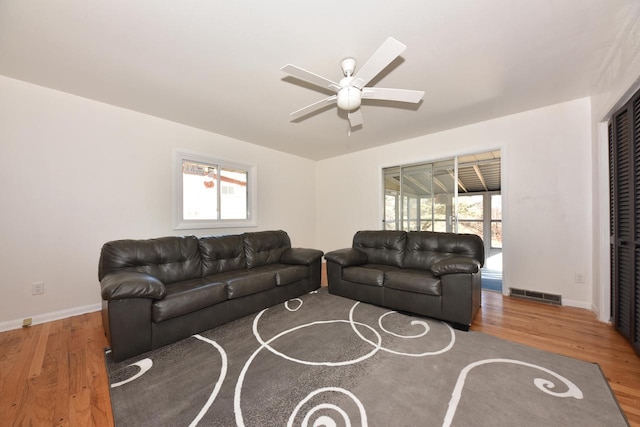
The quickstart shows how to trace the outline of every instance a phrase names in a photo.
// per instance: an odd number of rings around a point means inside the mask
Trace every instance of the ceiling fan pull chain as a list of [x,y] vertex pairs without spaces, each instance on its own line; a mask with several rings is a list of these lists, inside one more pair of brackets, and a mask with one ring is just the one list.
[[[347,123],[347,127],[348,131],[347,134],[349,138],[351,135],[351,125],[350,123],[351,109],[350,107],[351,97],[348,97],[348,101],[347,106],[348,104],[347,113],[347,119],[348,117]],[[349,77],[351,76],[346,76]]]

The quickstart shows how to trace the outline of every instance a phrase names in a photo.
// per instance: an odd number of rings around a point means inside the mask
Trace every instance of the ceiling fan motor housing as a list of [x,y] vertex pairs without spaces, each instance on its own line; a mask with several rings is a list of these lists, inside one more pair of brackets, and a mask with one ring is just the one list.
[[341,79],[340,84],[341,88],[337,94],[337,104],[339,108],[343,110],[350,111],[357,109],[361,104],[361,90],[351,85],[352,77],[349,76]]

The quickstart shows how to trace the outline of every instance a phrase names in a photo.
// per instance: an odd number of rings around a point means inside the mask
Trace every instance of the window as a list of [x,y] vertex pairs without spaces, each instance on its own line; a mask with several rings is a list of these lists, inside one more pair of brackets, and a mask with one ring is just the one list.
[[174,229],[183,229],[233,227],[257,226],[256,209],[256,166],[242,165],[198,155],[177,152],[175,156],[175,181],[174,200],[175,208]]
[[458,200],[458,233],[464,233],[475,234],[484,239],[484,209],[483,205],[484,197],[481,193],[474,195],[459,195]]
[[502,248],[502,217],[501,194],[492,194],[491,197],[491,248]]
[[385,217],[384,221],[386,230],[398,230],[397,217],[397,204],[398,196],[397,192],[387,191],[385,194]]

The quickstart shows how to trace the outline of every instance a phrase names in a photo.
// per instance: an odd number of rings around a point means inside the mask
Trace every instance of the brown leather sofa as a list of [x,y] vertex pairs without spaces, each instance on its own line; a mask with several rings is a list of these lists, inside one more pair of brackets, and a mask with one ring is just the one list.
[[307,293],[320,287],[322,250],[292,248],[289,237],[285,231],[264,231],[237,235],[198,237],[193,236],[167,237],[145,240],[121,240],[109,242],[102,247],[98,272],[103,302],[103,325],[110,343],[113,360],[119,361],[162,346]]
[[477,235],[430,232],[377,231],[359,231],[354,235],[352,248],[336,250],[326,254],[329,293],[365,302],[447,321],[456,329],[468,330],[481,303],[481,268],[485,262],[483,240]]

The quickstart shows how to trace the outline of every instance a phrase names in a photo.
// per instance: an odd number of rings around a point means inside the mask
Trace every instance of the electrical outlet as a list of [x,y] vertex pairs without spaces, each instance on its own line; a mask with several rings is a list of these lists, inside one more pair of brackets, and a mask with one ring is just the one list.
[[44,294],[45,290],[45,286],[44,282],[33,282],[32,285],[32,295],[37,295]]
[[585,283],[583,274],[579,273],[575,273],[575,283],[581,284]]

